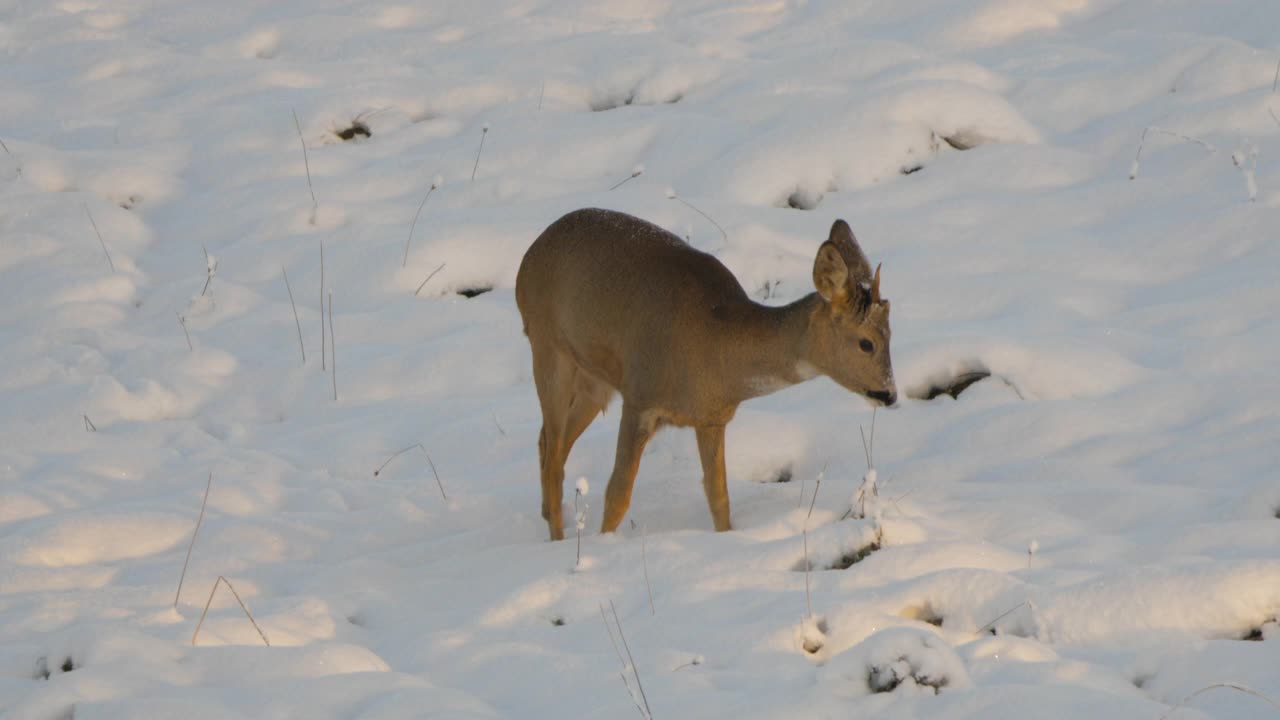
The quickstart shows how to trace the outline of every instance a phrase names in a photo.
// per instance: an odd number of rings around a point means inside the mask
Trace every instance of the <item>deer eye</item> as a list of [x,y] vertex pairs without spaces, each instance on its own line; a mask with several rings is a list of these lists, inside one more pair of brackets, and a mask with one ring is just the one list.
[[859,345],[860,349],[864,352],[870,354],[874,352],[875,348],[874,344],[869,340],[864,338],[859,340]]

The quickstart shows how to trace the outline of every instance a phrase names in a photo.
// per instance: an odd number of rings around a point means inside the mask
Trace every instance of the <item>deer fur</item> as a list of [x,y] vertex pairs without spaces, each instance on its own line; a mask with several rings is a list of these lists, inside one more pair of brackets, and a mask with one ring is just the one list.
[[539,446],[543,514],[553,540],[563,539],[563,466],[575,441],[617,392],[623,397],[615,463],[606,491],[601,532],[614,532],[627,512],[641,453],[654,432],[666,425],[694,428],[702,464],[704,488],[716,531],[731,529],[725,473],[724,431],[741,402],[822,375],[878,404],[892,405],[897,397],[890,357],[889,301],[880,297],[880,269],[872,270],[846,222],[837,219],[816,255],[812,274],[816,291],[781,308],[753,302],[722,262],[647,221],[612,210],[584,209],[570,212],[553,223],[529,246],[517,274],[515,296],[532,352],[533,374],[543,417]]

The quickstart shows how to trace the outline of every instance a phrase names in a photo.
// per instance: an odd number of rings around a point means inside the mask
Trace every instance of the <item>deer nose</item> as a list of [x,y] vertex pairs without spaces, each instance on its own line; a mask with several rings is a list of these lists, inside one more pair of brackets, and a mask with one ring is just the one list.
[[873,391],[867,393],[867,397],[880,403],[885,406],[891,406],[895,404],[897,396],[895,391]]

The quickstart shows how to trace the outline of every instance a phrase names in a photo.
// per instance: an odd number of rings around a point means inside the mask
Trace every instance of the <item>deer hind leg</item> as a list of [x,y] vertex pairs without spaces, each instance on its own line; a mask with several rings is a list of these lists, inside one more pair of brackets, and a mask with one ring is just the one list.
[[715,528],[718,532],[730,530],[730,506],[726,483],[724,439],[725,429],[724,425],[696,427],[695,431],[704,474],[703,479],[704,489]]
[[610,389],[584,373],[568,355],[552,350],[534,353],[534,375],[543,415],[543,424],[539,439],[539,451],[542,497],[542,515],[547,522],[551,540],[563,540],[563,494],[564,464],[574,443],[599,412],[605,408],[610,396]]
[[655,418],[639,411],[624,402],[618,437],[615,465],[606,490],[604,513],[601,528],[602,533],[613,532],[620,524],[628,509],[635,479],[643,449],[656,431],[659,424]]
[[563,483],[563,465],[566,454],[563,449],[563,432],[567,410],[572,368],[563,356],[552,348],[540,347],[531,334],[530,339],[533,351],[533,374],[541,408],[543,421],[538,443],[542,502],[542,515],[547,522],[551,540],[563,539],[562,503]]

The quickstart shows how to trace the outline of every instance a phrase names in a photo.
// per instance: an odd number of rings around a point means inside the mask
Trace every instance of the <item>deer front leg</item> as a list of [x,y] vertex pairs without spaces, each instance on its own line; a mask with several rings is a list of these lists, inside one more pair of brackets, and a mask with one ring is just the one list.
[[730,530],[730,505],[726,482],[724,439],[726,427],[722,425],[699,426],[695,430],[704,474],[703,479],[704,489],[715,528],[718,532]]
[[602,533],[613,532],[619,526],[629,507],[632,491],[642,452],[657,428],[657,422],[624,402],[621,415],[615,463],[605,494],[605,504],[601,528]]

